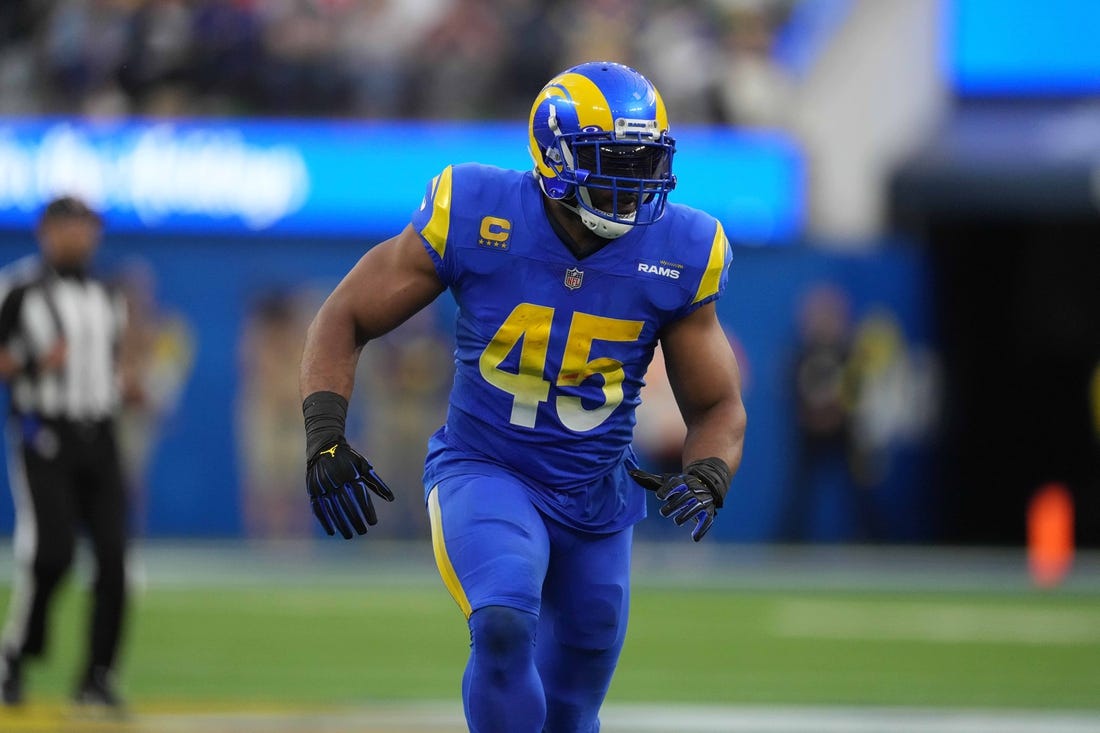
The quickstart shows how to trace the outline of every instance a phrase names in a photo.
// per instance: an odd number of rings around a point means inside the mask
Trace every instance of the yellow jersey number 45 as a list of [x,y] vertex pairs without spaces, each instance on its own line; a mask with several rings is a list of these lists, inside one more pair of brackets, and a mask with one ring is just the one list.
[[[551,384],[545,373],[554,308],[522,302],[514,308],[482,353],[479,362],[480,372],[485,381],[513,396],[510,423],[533,429],[539,404],[548,401]],[[644,325],[642,321],[625,320],[575,312],[571,320],[560,370],[554,383],[557,387],[576,387],[593,375],[602,375],[604,403],[593,409],[585,409],[579,397],[559,395],[554,404],[562,425],[575,432],[586,432],[600,425],[622,403],[625,374],[622,362],[608,357],[589,358],[595,340],[629,342],[638,340]],[[508,371],[500,366],[522,338],[517,372]]]

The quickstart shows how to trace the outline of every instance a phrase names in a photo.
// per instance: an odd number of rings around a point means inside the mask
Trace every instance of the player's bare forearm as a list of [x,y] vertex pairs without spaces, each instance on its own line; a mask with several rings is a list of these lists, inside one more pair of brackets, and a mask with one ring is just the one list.
[[720,458],[729,466],[731,478],[737,471],[741,462],[747,418],[743,403],[739,399],[716,405],[696,417],[687,425],[688,429],[684,444],[682,462],[685,466],[695,461],[711,457]]
[[706,458],[717,457],[726,462],[732,474],[738,469],[741,460],[747,417],[741,397],[741,381],[739,368],[728,339],[717,318],[713,304],[708,304],[667,329],[662,338],[670,382],[687,428],[682,458],[684,465]]
[[354,321],[350,314],[331,298],[324,304],[307,330],[300,371],[300,394],[303,399],[315,392],[324,391],[334,392],[348,399],[352,392],[355,370],[361,348],[356,342]]

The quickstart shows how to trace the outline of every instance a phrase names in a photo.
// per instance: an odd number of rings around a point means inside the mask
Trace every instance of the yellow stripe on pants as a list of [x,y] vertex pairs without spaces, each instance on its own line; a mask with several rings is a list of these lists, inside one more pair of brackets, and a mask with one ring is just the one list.
[[460,608],[467,619],[471,616],[472,609],[447,553],[445,544],[440,506],[438,496],[438,485],[430,491],[428,499],[428,509],[431,528],[431,537],[436,564],[442,579],[448,591]]

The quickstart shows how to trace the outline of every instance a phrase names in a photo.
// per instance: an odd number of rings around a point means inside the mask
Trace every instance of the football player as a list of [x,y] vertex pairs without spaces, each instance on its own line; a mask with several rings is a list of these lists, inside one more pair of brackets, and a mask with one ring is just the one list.
[[[393,494],[369,463],[344,440],[345,415],[360,347],[390,331],[449,288],[457,302],[455,376],[446,423],[429,440],[424,482],[436,562],[446,587],[468,620],[472,643],[462,687],[466,717],[472,732],[597,732],[599,712],[619,656],[627,625],[632,527],[645,516],[645,489],[656,491],[664,516],[688,527],[697,542],[709,531],[741,459],[746,421],[737,363],[717,318],[714,303],[726,287],[730,247],[719,222],[703,212],[666,201],[674,186],[674,144],[661,96],[642,74],[618,63],[592,62],[563,71],[539,92],[529,116],[529,144],[534,170],[514,171],[473,164],[447,166],[433,181],[405,230],[368,251],[327,298],[309,329],[301,369],[308,460],[307,481],[313,512],[329,534],[362,534],[378,520],[371,494],[392,501]],[[687,431],[681,472],[659,475],[640,470],[630,443],[644,375],[659,341]]]

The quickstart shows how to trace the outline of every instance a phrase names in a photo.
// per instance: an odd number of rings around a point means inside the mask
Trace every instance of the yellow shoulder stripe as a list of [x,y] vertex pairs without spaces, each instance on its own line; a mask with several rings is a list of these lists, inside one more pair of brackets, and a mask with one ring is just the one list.
[[692,302],[696,303],[713,295],[718,291],[722,274],[729,260],[729,244],[724,232],[722,225],[718,223],[711,247],[707,265],[696,294]]
[[442,259],[444,255],[449,231],[452,182],[452,166],[447,166],[440,175],[432,179],[432,189],[433,209],[431,217],[420,233]]

